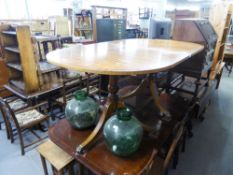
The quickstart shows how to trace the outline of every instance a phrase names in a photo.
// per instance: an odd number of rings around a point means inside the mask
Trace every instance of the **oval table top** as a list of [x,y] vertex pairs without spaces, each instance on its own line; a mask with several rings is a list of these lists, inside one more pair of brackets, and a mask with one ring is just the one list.
[[51,52],[47,54],[47,58],[50,63],[69,69],[84,72],[108,75],[136,75],[143,74],[154,73],[167,70],[175,66],[203,50],[205,48],[201,45],[193,43],[170,40],[146,39],[126,39],[124,40],[118,40],[87,45],[79,45],[68,48],[59,49]]

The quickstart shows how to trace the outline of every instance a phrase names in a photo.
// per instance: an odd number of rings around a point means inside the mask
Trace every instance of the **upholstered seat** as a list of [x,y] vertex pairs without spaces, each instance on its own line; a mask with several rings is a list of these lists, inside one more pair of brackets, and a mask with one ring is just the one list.
[[[8,133],[12,144],[14,141],[14,137],[17,133],[20,141],[21,153],[23,156],[25,153],[25,148],[30,146],[41,141],[48,136],[43,137],[39,136],[36,132],[31,129],[36,126],[37,126],[43,122],[46,121],[48,122],[49,116],[47,115],[41,114],[41,113],[37,111],[37,109],[43,106],[47,105],[47,102],[41,103],[34,106],[24,108],[17,111],[14,111],[10,106],[10,102],[8,102],[0,97],[0,108],[6,123],[8,129]],[[30,131],[37,139],[31,142],[32,143],[25,144],[23,138],[24,132],[26,129]],[[16,105],[15,107],[20,107]]]
[[46,118],[47,117],[36,110],[34,108],[33,110],[27,111],[22,113],[16,114],[16,117],[18,122],[21,128],[22,127],[28,125],[26,124],[31,124],[31,122],[42,120]]
[[14,101],[9,102],[9,107],[10,105],[11,109],[15,111],[28,106],[27,103],[26,103],[20,99],[15,99],[17,100],[12,100]]

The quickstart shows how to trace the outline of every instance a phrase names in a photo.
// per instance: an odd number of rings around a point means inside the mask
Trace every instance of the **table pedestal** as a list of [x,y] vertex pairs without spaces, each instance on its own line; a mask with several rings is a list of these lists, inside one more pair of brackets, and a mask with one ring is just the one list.
[[[81,144],[77,146],[76,150],[77,154],[83,154],[87,148],[88,148],[98,135],[102,129],[103,126],[106,121],[118,107],[120,107],[124,106],[124,100],[130,97],[135,96],[143,89],[149,87],[151,95],[151,97],[145,104],[142,104],[142,107],[147,105],[151,100],[152,99],[154,102],[155,107],[159,109],[160,113],[160,115],[168,117],[170,117],[170,113],[165,109],[164,109],[160,103],[158,90],[153,77],[151,76],[153,75],[147,75],[135,89],[130,92],[126,92],[126,94],[120,97],[119,97],[117,93],[118,91],[118,76],[110,76],[109,78],[109,82],[108,89],[109,93],[106,104],[104,106],[103,111],[97,124],[95,128],[91,133]],[[144,129],[149,130],[151,129],[143,124]]]

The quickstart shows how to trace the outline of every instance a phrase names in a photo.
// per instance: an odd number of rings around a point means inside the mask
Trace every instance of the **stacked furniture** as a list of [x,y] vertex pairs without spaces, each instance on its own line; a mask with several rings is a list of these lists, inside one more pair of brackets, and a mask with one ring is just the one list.
[[[206,20],[202,19],[179,19],[174,22],[176,23],[175,24],[173,34],[173,39],[183,41],[192,42],[204,45],[205,46],[205,50],[197,55],[192,57],[183,63],[177,66],[173,71],[177,72],[183,75],[182,80],[184,80],[186,76],[194,78],[195,87],[193,92],[193,90],[190,91],[186,89],[181,90],[195,95],[193,96],[197,96],[203,86],[204,87],[208,82],[211,69],[214,51],[215,45],[217,40],[217,36],[213,28],[210,23]],[[174,87],[172,88],[176,89],[178,88]]]
[[84,37],[86,41],[87,40],[93,40],[93,27],[92,12],[89,10],[82,10],[80,13],[76,14],[75,13],[74,24],[74,34],[75,36]]
[[[200,115],[205,111],[207,105],[209,104],[213,93],[216,86],[216,82],[210,80],[210,76],[213,59],[214,55],[215,47],[217,40],[217,35],[208,20],[200,19],[177,19],[174,26],[173,39],[201,44],[205,47],[204,51],[192,57],[186,61],[182,63],[173,69],[172,72],[179,73],[180,75],[174,82],[171,78],[171,71],[168,78],[168,88],[173,90],[177,90],[178,92],[182,92],[184,97],[188,98],[197,104],[197,116],[204,118]],[[173,85],[171,82],[173,81]]]
[[38,34],[38,33],[46,35],[52,34],[54,31],[51,30],[50,25],[48,20],[44,19],[29,19],[31,20],[26,19],[10,20],[9,19],[7,20],[2,19],[1,18],[0,23],[8,24],[13,25],[11,24],[18,25],[25,25],[30,26],[30,29],[33,34]]
[[53,88],[57,86],[62,82],[60,78],[59,73],[60,68],[56,66],[50,64],[45,61],[39,62],[38,55],[38,51],[36,43],[36,39],[32,38],[30,30],[28,26],[19,26],[13,27],[10,25],[0,25],[0,36],[2,43],[4,57],[8,68],[9,74],[9,82],[7,86],[17,91],[23,92],[24,94],[28,94],[44,90]]

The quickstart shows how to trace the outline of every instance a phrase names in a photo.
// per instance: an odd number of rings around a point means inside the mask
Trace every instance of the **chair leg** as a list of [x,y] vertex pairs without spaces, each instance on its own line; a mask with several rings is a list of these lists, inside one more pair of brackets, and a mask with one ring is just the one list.
[[23,138],[21,133],[22,132],[17,130],[18,132],[20,142],[21,150],[21,154],[24,155],[25,154],[24,145]]
[[177,146],[174,153],[173,165],[173,169],[176,169],[178,163],[179,157],[179,146]]
[[5,123],[5,119],[3,122],[0,122],[0,130],[2,130],[2,125],[4,122],[5,126],[6,134],[8,141],[10,138],[10,136],[8,126],[6,122]]
[[41,160],[44,172],[45,175],[48,175],[48,172],[46,163],[45,159],[41,154],[40,156]]
[[185,152],[186,142],[186,138],[187,134],[185,133],[187,133],[186,129],[183,135],[182,144],[182,152]]
[[192,121],[190,119],[187,123],[187,127],[188,135],[189,138],[193,137],[192,126]]
[[14,135],[13,130],[10,124],[8,126],[8,130],[11,142],[12,143],[14,143]]
[[63,175],[63,170],[60,170],[59,172],[58,170],[56,174],[59,175]]
[[74,161],[72,161],[68,166],[68,175],[73,175],[74,173]]
[[79,165],[79,170],[78,175],[83,175],[84,173],[84,167],[80,162]]
[[51,112],[50,115],[52,119],[53,122],[55,120],[54,111],[53,113],[54,108],[53,103],[50,101],[49,100],[48,105],[49,111]]
[[8,127],[5,125],[7,138],[8,140],[11,139],[11,138]]

